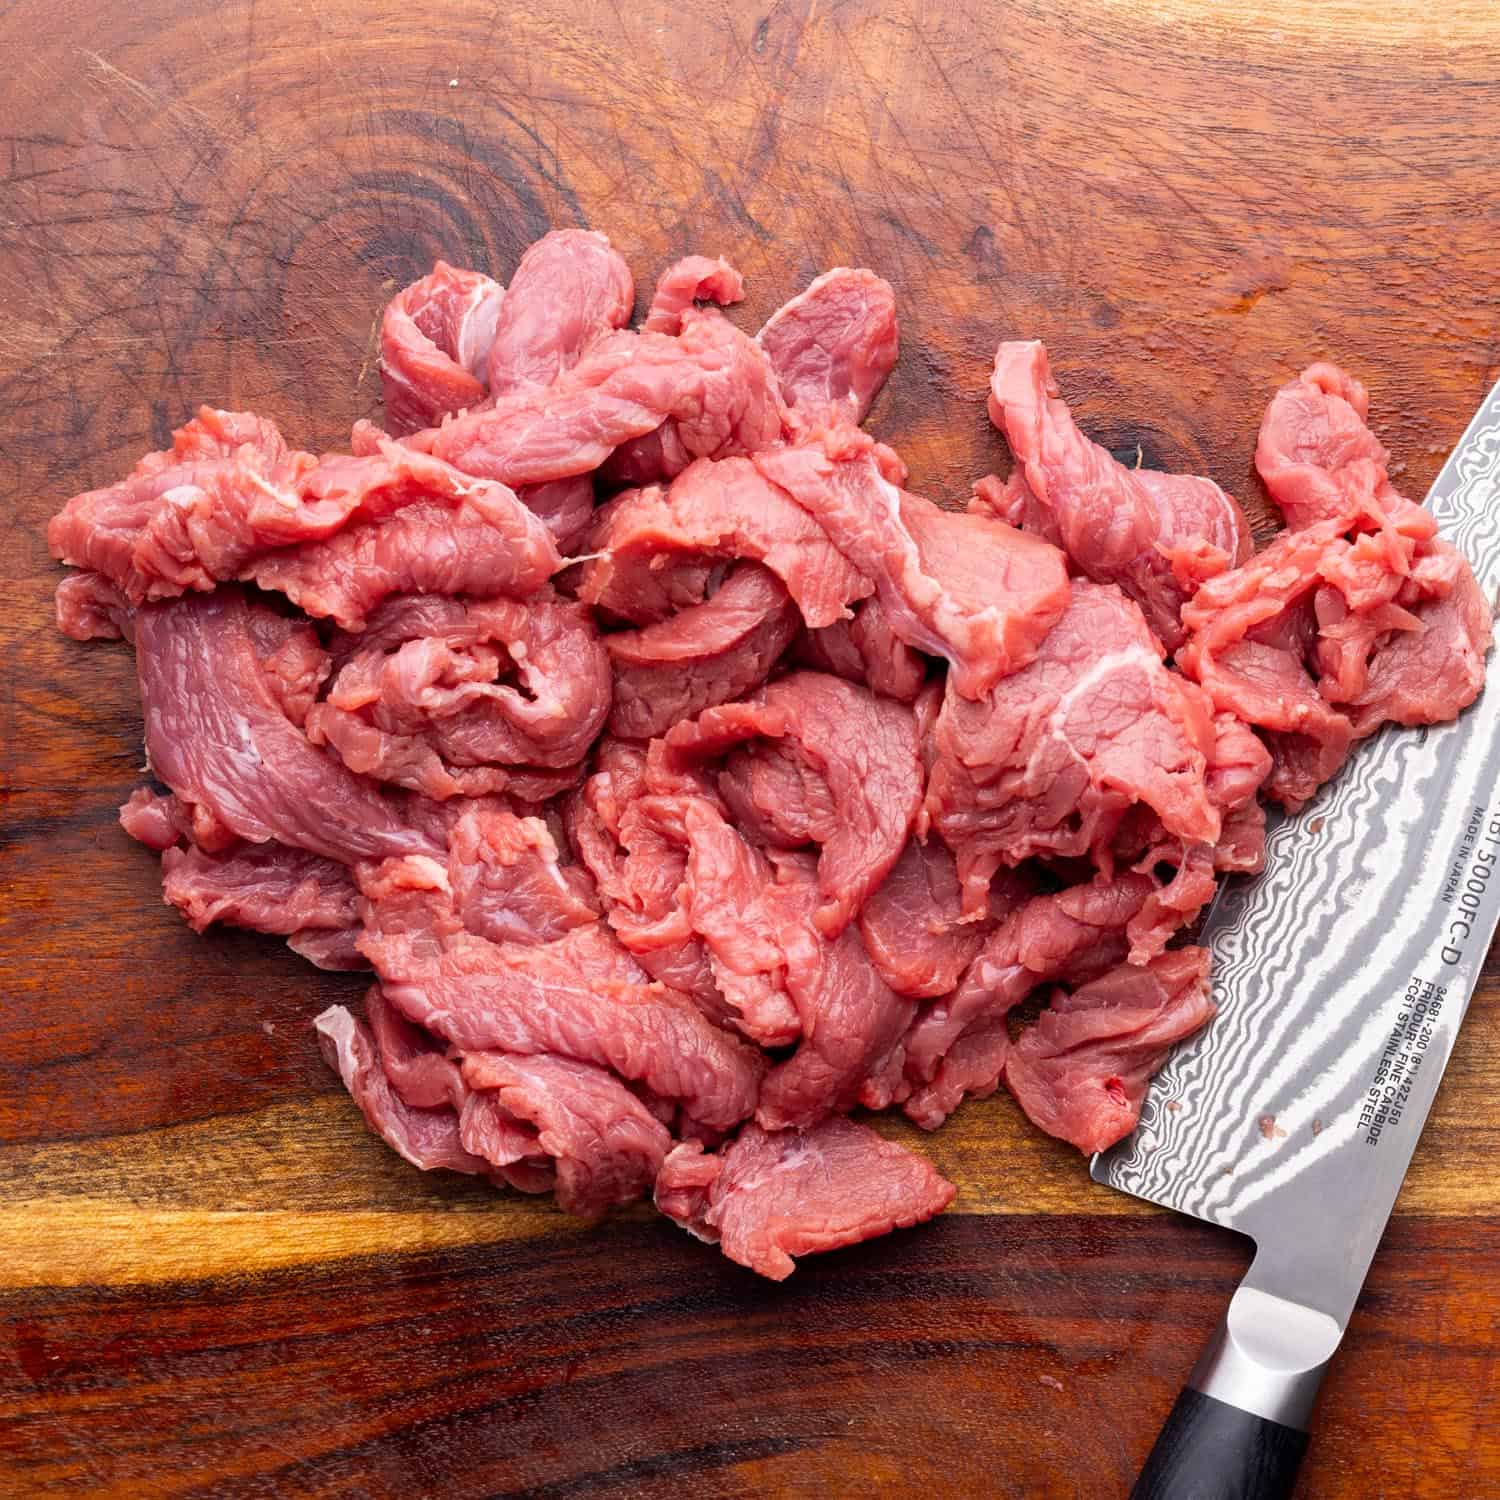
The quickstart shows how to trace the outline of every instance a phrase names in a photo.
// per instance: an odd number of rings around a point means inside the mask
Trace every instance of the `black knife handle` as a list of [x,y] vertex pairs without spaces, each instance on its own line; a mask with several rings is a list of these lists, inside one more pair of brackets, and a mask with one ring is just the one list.
[[1187,1387],[1182,1390],[1131,1493],[1131,1500],[1289,1500],[1308,1441],[1308,1433],[1267,1419]]

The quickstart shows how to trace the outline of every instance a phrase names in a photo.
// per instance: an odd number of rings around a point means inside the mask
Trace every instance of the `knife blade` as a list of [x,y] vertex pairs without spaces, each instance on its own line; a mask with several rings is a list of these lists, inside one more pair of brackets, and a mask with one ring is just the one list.
[[[1254,1261],[1156,1445],[1134,1497],[1278,1496],[1290,1493],[1320,1379],[1348,1323],[1446,1066],[1500,914],[1500,685],[1491,684],[1456,722],[1419,731],[1392,725],[1364,744],[1310,805],[1268,830],[1265,873],[1225,885],[1198,939],[1212,950],[1217,1019],[1175,1053],[1153,1082],[1134,1135],[1093,1159],[1097,1181],[1251,1236]],[[1500,386],[1495,385],[1442,470],[1427,497],[1445,538],[1466,554],[1491,601],[1500,585]]]

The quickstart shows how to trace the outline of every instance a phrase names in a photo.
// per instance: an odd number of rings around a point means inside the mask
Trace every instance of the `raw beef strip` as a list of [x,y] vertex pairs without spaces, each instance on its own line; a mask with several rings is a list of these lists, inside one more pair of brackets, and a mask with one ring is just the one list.
[[[497,1092],[473,1090],[464,1082],[462,1103],[458,1106],[459,1132],[464,1149],[485,1160],[496,1169],[495,1178],[510,1182],[522,1192],[549,1192],[554,1184],[554,1176],[537,1143],[535,1128],[530,1123],[519,1120],[506,1109]],[[521,1181],[513,1181],[510,1171],[523,1162],[528,1169]],[[532,1185],[532,1177],[539,1179]]]
[[619,446],[651,431],[670,417],[682,452],[689,457],[723,457],[751,452],[779,439],[783,430],[782,409],[774,375],[756,346],[719,314],[691,309],[684,313],[681,336],[619,331],[598,339],[579,361],[544,390],[524,389],[499,398],[490,408],[454,418],[437,431],[432,450],[465,472],[516,485],[534,484],[592,472]]
[[331,659],[310,622],[265,610],[252,610],[247,617],[247,626],[267,687],[277,704],[292,723],[303,726],[331,669]]
[[1331,701],[1350,704],[1357,738],[1389,720],[1407,724],[1434,723],[1453,717],[1478,694],[1491,635],[1491,613],[1463,556],[1436,537],[1433,517],[1395,490],[1388,478],[1389,455],[1367,427],[1368,397],[1361,383],[1329,363],[1313,364],[1274,396],[1263,421],[1256,453],[1257,468],[1293,531],[1331,527],[1357,532],[1347,553],[1325,552],[1318,569],[1328,584],[1313,596],[1317,637],[1314,660],[1321,690]]
[[1174,866],[1173,878],[1152,892],[1127,927],[1130,963],[1143,964],[1158,955],[1177,932],[1192,923],[1214,896],[1219,871],[1258,872],[1265,864],[1265,813],[1256,796],[1272,767],[1271,753],[1254,732],[1231,715],[1220,713],[1214,717],[1214,741],[1205,782],[1210,802],[1219,812],[1222,826],[1215,844],[1175,837],[1165,829],[1159,816],[1143,802],[1135,805],[1123,820],[1114,840],[1113,862],[1150,874]]
[[1122,819],[1134,803],[1148,804],[1175,838],[1214,844],[1222,822],[1204,784],[1215,741],[1212,713],[1201,691],[1162,665],[1161,650],[1138,607],[1116,587],[1079,580],[1073,586],[1072,601],[1031,665],[1005,679],[978,703],[959,696],[951,682],[933,732],[934,759],[925,796],[925,814],[956,855],[968,913],[982,911],[991,878],[1001,865],[1015,866],[1034,854],[1069,857],[1106,852]]
[[700,796],[650,799],[641,806],[668,806],[676,812],[687,855],[678,897],[693,932],[702,942],[726,1022],[764,1047],[782,1047],[796,1041],[804,1028],[791,966],[805,962],[809,946],[796,933],[807,924],[815,897],[809,880],[783,880],[766,855],[749,844],[713,803]]
[[87,570],[65,576],[58,584],[55,597],[55,613],[59,631],[75,640],[133,638],[132,605],[119,587],[98,573]]
[[[956,690],[977,699],[1002,678],[1028,663],[1067,603],[1068,585],[1063,555],[1049,543],[983,517],[945,511],[923,498],[903,492],[882,473],[880,455],[865,434],[846,429],[823,435],[818,443],[763,452],[753,460],[762,473],[793,496],[855,569],[874,582],[891,630],[915,649],[948,658]],[[810,627],[832,622],[808,617]]]
[[1240,506],[1211,480],[1126,467],[1078,431],[1050,373],[1045,348],[1038,342],[1002,343],[996,353],[989,408],[993,423],[1004,431],[1024,475],[1024,488],[1017,488],[1018,512],[1008,518],[1060,544],[1078,569],[1097,582],[1118,584],[1141,607],[1152,630],[1171,651],[1184,639],[1178,611],[1202,579],[1246,560],[1252,549],[1251,533]]
[[120,824],[130,836],[159,852],[185,839],[208,853],[218,853],[232,848],[240,842],[238,835],[213,815],[207,807],[189,802],[171,793],[163,795],[143,787],[136,789],[119,811]]
[[1363,688],[1349,703],[1356,737],[1364,737],[1386,722],[1413,725],[1432,724],[1452,717],[1474,701],[1483,685],[1486,655],[1492,642],[1493,612],[1468,564],[1441,541],[1431,543],[1434,555],[1455,557],[1459,565],[1451,594],[1417,606],[1414,612],[1421,629],[1396,633],[1372,656]]
[[727,1129],[753,1111],[762,1067],[760,1053],[709,1023],[687,997],[651,983],[603,926],[581,927],[552,942],[539,944],[493,943],[470,933],[434,933],[415,926],[409,907],[398,908],[393,931],[386,922],[384,901],[366,901],[362,948],[380,974],[385,994],[407,1017],[465,1052],[488,1051],[559,1054],[613,1069],[626,1079],[644,1082],[657,1096],[680,1101],[690,1118],[716,1129]]
[[[830,938],[842,931],[899,858],[921,802],[921,769],[914,718],[908,708],[831,675],[802,671],[773,682],[746,701],[713,708],[674,727],[661,742],[669,765],[689,765],[731,752],[719,782],[742,816],[748,808],[773,829],[793,830],[789,843],[815,828],[819,832],[818,887],[823,899],[813,918],[818,929]],[[798,781],[803,795],[793,804],[782,800],[790,779],[774,774],[764,780],[758,776],[760,741],[772,741],[772,767],[784,766],[789,755],[808,773]]]
[[379,792],[309,742],[304,731],[287,717],[257,653],[256,632],[278,619],[265,605],[249,603],[237,589],[221,588],[209,595],[196,595],[140,609],[136,621],[137,653],[147,751],[154,773],[184,800],[205,806],[218,821],[253,843],[274,840],[345,862],[432,851],[430,842],[405,824],[394,807]]
[[211,589],[218,580],[234,576],[246,559],[260,550],[328,534],[343,524],[350,510],[340,497],[303,497],[302,484],[318,463],[310,454],[290,451],[274,424],[253,414],[219,411],[203,406],[195,418],[173,434],[173,449],[145,455],[123,481],[72,497],[48,524],[48,544],[55,558],[94,571],[118,585],[132,603],[179,594],[187,589]]
[[466,1150],[483,1158],[495,1168],[494,1177],[519,1191],[534,1194],[551,1192],[555,1184],[555,1173],[551,1161],[541,1151],[534,1126],[515,1117],[504,1106],[497,1092],[470,1090],[459,1113],[460,1138]]
[[1216,1012],[1208,993],[1209,950],[1189,947],[1161,955],[1146,966],[1123,965],[1073,991],[1056,991],[1051,1004],[1014,1044],[1005,1064],[1005,1083],[1034,1124],[1088,1153],[1104,1150],[1135,1129],[1147,1085],[1175,1045],[1201,1028]]
[[1263,730],[1274,756],[1269,793],[1295,811],[1341,766],[1353,743],[1389,720],[1410,724],[1436,723],[1454,717],[1478,695],[1491,636],[1491,612],[1464,558],[1436,537],[1433,517],[1394,490],[1387,473],[1388,454],[1364,425],[1368,402],[1362,385],[1332,365],[1314,365],[1273,397],[1262,425],[1255,462],[1292,527],[1240,568],[1210,582],[1182,613],[1190,635],[1181,655],[1183,669],[1201,681],[1216,705]]
[[777,374],[783,398],[803,426],[814,429],[842,423],[860,424],[897,361],[899,342],[894,293],[888,282],[868,270],[839,267],[823,273],[773,315],[755,337]]
[[368,1127],[407,1161],[424,1170],[444,1168],[471,1174],[489,1175],[489,1163],[465,1150],[459,1138],[459,1117],[451,1107],[413,1108],[398,1095],[382,1070],[369,1029],[342,1006],[331,1006],[313,1020],[325,1060],[338,1074],[365,1117]]
[[1308,667],[1302,634],[1280,628],[1319,582],[1318,568],[1326,553],[1343,545],[1335,521],[1282,534],[1247,564],[1208,583],[1182,613],[1190,636],[1178,656],[1182,670],[1201,684],[1219,711],[1270,732],[1275,764],[1267,790],[1294,811],[1341,766],[1353,742],[1353,727],[1347,715],[1326,700]]
[[1334,365],[1322,362],[1313,364],[1275,394],[1262,421],[1255,456],[1256,469],[1294,532],[1324,522],[1336,522],[1341,531],[1412,505],[1397,493],[1388,478],[1389,454],[1367,426],[1368,396],[1363,384]]
[[317,968],[330,971],[365,971],[371,967],[358,947],[359,927],[346,929],[324,929],[306,928],[287,936],[286,946]]
[[534,1154],[550,1159],[558,1207],[568,1213],[590,1218],[649,1193],[672,1142],[666,1129],[612,1073],[590,1064],[559,1056],[480,1052],[467,1054],[462,1063],[464,1081],[475,1091],[493,1092],[503,1111],[534,1128]]
[[[610,710],[609,662],[587,609],[546,591],[524,602],[503,598],[480,600],[412,594],[389,600],[371,616],[364,633],[334,640],[341,664],[327,696],[309,715],[308,732],[314,743],[329,744],[350,769],[439,798],[500,792],[540,768],[564,772],[581,763]],[[575,779],[570,774],[541,787],[542,793],[565,789]]]
[[437,424],[443,416],[480,404],[486,394],[483,379],[505,293],[500,285],[479,272],[456,269],[440,259],[430,274],[410,284],[388,303],[381,322],[380,363],[387,428],[396,435]]
[[364,1002],[367,1023],[373,1037],[382,1070],[401,1099],[412,1108],[433,1109],[448,1103],[456,1112],[462,1109],[469,1093],[456,1060],[448,1055],[448,1049],[435,1037],[409,1021],[385,999],[378,984],[367,990]]
[[691,997],[709,1019],[721,1024],[733,1019],[719,992],[704,945],[693,931],[679,893],[686,879],[687,843],[680,830],[680,803],[649,796],[645,785],[646,751],[606,737],[597,750],[595,771],[565,805],[566,834],[575,854],[595,879],[609,924],[625,946],[654,979]]
[[1127,930],[1157,886],[1146,874],[1127,874],[1108,881],[1101,879],[1032,899],[1009,913],[985,942],[952,994],[937,1000],[918,1018],[905,1043],[905,1070],[913,1092],[903,1107],[908,1116],[925,1129],[936,1129],[966,1095],[985,1098],[997,1088],[1011,1045],[1006,1016],[1040,984],[1055,981],[1082,982],[1097,976],[1127,957]]
[[924,1221],[945,1209],[956,1191],[929,1163],[864,1126],[843,1118],[831,1118],[808,1130],[768,1132],[751,1123],[717,1155],[705,1155],[697,1142],[678,1144],[666,1158],[656,1183],[656,1206],[698,1238],[719,1243],[725,1256],[771,1279],[784,1280],[795,1268],[793,1258],[850,1245]]
[[745,833],[763,846],[792,850],[829,841],[838,834],[842,818],[831,787],[817,764],[809,761],[794,743],[775,739],[735,753],[715,780],[720,798]]
[[869,958],[886,982],[901,995],[926,999],[946,994],[954,988],[996,922],[1030,893],[1026,880],[1014,872],[1004,872],[990,892],[988,909],[979,920],[963,917],[962,892],[952,853],[937,839],[921,842],[913,837],[886,880],[870,895],[859,916],[859,927]]
[[576,928],[595,923],[601,914],[590,877],[580,866],[562,864],[554,838],[541,818],[518,816],[483,799],[475,799],[458,820],[448,839],[448,877],[457,913],[467,930],[495,942],[549,942]]
[[[192,807],[172,794],[159,794],[146,787],[135,788],[119,810],[119,819],[123,828],[134,839],[157,851],[168,849],[184,838],[192,839]],[[227,841],[231,844],[239,840],[231,832]]]
[[[629,323],[635,288],[627,266],[602,233],[573,229],[551,232],[526,250],[512,280],[489,358],[489,388],[494,398],[547,385],[573,366],[598,338]],[[520,488],[518,497],[546,523],[560,550],[566,554],[578,548],[591,523],[594,495],[592,475],[581,474]]]
[[601,336],[628,324],[634,302],[634,284],[630,269],[601,232],[570,228],[550,232],[531,245],[522,256],[509,286],[488,353],[488,384],[491,395],[497,399],[516,391],[549,386],[563,373],[572,369]]
[[[1275,763],[1268,790],[1293,811],[1342,765],[1353,742],[1392,717],[1403,723],[1434,723],[1453,717],[1476,696],[1483,679],[1483,659],[1490,643],[1490,611],[1464,561],[1439,542],[1413,542],[1412,559],[1398,572],[1388,558],[1368,569],[1369,552],[1387,553],[1391,536],[1364,534],[1351,542],[1339,534],[1337,520],[1282,534],[1245,566],[1210,582],[1183,614],[1191,635],[1181,654],[1182,669],[1201,683],[1217,707],[1269,732]],[[1358,632],[1357,662],[1326,648],[1349,642],[1361,617],[1372,627]],[[1412,676],[1402,669],[1420,661]]]
[[391,569],[405,548],[404,567],[463,580],[451,557],[423,558],[422,548],[453,550],[441,528],[458,529],[470,548],[485,546],[492,575],[484,591],[528,592],[560,565],[543,528],[503,486],[473,480],[415,447],[374,436],[374,451],[362,456],[313,457],[289,452],[273,425],[258,418],[206,409],[176,434],[174,451],[147,455],[120,484],[71,499],[49,526],[49,543],[61,559],[96,570],[116,584],[131,603],[168,597],[237,577],[283,590],[315,612],[335,613],[319,606],[319,586],[338,594],[356,587],[348,571],[359,568]]
[[645,748],[605,736],[594,753],[594,771],[565,802],[562,816],[572,850],[594,878],[611,921],[634,954],[637,950],[627,933],[639,927],[648,942],[651,929],[666,921],[666,932],[675,939],[687,935],[687,922],[675,899],[685,874],[685,852],[680,841],[664,837],[654,810],[638,811],[640,802],[647,800]]
[[743,696],[763,683],[800,626],[800,615],[780,581],[767,568],[748,562],[735,565],[715,592],[701,604],[689,606],[665,621],[604,636],[613,668],[614,690],[609,729],[621,737],[647,739],[664,734],[673,724],[713,706]]
[[[1271,771],[1271,756],[1259,738],[1234,715],[1221,713],[1214,716],[1215,740],[1207,780],[1210,799],[1220,810],[1224,820],[1216,861],[1218,868],[1257,873],[1264,865],[1264,813],[1255,797]],[[1230,816],[1248,808],[1258,814],[1259,836],[1247,850],[1230,837]],[[1255,819],[1239,828],[1238,835],[1241,839],[1254,828]]]
[[605,762],[570,804],[569,829],[581,857],[596,875],[611,925],[623,944],[655,978],[689,994],[712,1021],[732,1027],[765,1046],[783,1046],[797,1039],[802,1026],[786,980],[787,954],[782,938],[789,923],[806,923],[811,906],[777,882],[770,860],[748,844],[711,799],[692,793],[646,794],[644,767],[639,753],[620,746],[600,757]]
[[665,270],[658,280],[649,311],[641,326],[644,331],[674,335],[681,331],[683,312],[697,302],[711,302],[723,307],[739,302],[743,296],[743,281],[738,271],[721,257],[714,259],[700,255],[690,255],[679,260]]
[[664,491],[656,487],[624,493],[601,509],[590,543],[591,560],[584,566],[578,597],[619,618],[643,625],[666,619],[680,608],[703,601],[710,574],[704,562],[714,559],[750,559],[758,562],[781,579],[809,626],[828,625],[842,617],[851,602],[869,595],[872,584],[841,555],[819,525],[746,458],[694,463]]
[[914,701],[925,680],[927,668],[926,658],[905,643],[893,630],[887,608],[878,596],[867,599],[857,607],[852,620],[841,620],[819,629],[806,631],[793,648],[792,657],[798,664],[834,674],[869,687],[873,691],[906,703]]
[[[804,916],[814,901],[814,886],[803,855],[773,854],[785,887],[783,923],[777,940],[786,958],[786,987],[798,1012],[802,1039],[791,1057],[773,1066],[762,1084],[756,1119],[766,1129],[811,1125],[829,1113],[847,1112],[859,1103],[876,1110],[887,1107],[900,1090],[904,1064],[903,1039],[915,1011],[914,1003],[891,990],[870,962],[855,926],[831,940],[821,937]],[[802,920],[789,919],[801,906]]]
[[536,591],[561,567],[561,559],[547,527],[504,485],[471,478],[435,458],[386,442],[381,453],[408,483],[407,502],[398,509],[350,525],[326,539],[263,555],[246,567],[242,576],[264,588],[283,593],[311,615],[333,618],[344,630],[363,630],[371,611],[392,595],[412,593],[526,596]]
[[196,847],[167,847],[162,856],[164,900],[177,907],[194,931],[202,932],[210,923],[221,922],[267,933],[290,935],[305,929],[344,930],[358,923],[358,893],[346,866],[315,854],[273,842],[264,844],[245,844],[225,854],[208,854]]
[[[738,272],[725,261],[690,255],[667,269],[661,277],[642,331],[650,333],[679,334],[694,302],[712,302],[722,307],[739,301],[744,287]],[[632,488],[670,480],[688,466],[700,450],[690,446],[676,419],[670,418],[651,431],[620,444],[600,468],[600,479],[607,489]],[[762,358],[762,372],[776,387],[780,404],[780,389],[769,363]],[[782,423],[790,425],[792,418],[782,405]]]

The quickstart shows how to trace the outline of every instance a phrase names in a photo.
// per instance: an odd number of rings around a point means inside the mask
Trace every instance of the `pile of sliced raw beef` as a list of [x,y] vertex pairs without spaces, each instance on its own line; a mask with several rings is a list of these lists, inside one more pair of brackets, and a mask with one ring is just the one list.
[[1009,479],[981,478],[963,512],[914,493],[900,457],[859,427],[898,355],[892,288],[869,270],[830,270],[749,337],[722,312],[742,291],[728,263],[692,256],[667,270],[638,329],[632,274],[602,234],[565,229],[530,247],[509,286],[442,264],[389,303],[381,335],[386,427],[357,423],[347,455],[298,451],[263,417],[206,409],[117,484],[72,498],[50,525],[63,631],[134,642],[152,775],[121,812],[127,831],[160,853],[166,897],[198,930],[219,921],[277,934],[317,966],[374,970],[361,1017],[339,1006],[316,1018],[323,1049],[374,1130],[415,1166],[470,1172],[590,1216],[649,1193],[665,1214],[759,1272],[934,1215],[954,1191],[925,1161],[847,1116],[896,1108],[927,1129],[1003,1082],[1037,1126],[1091,1152],[1131,1131],[1152,1071],[1212,1014],[1205,949],[1171,944],[1211,899],[1219,873],[1261,868],[1267,799],[1297,809],[1379,725],[1450,719],[1480,691],[1492,613],[1464,560],[1391,484],[1358,381],[1317,364],[1274,395],[1255,461],[1287,528],[1258,554],[1238,504],[1211,480],[1124,466],[1075,428],[1036,342],[999,346],[988,408],[1016,459]]

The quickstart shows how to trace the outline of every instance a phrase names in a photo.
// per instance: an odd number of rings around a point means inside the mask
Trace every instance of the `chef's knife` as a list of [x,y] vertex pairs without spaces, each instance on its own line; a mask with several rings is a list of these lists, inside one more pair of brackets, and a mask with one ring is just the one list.
[[[1433,1100],[1500,914],[1500,683],[1492,683],[1455,723],[1418,731],[1392,726],[1364,745],[1314,803],[1269,831],[1265,874],[1224,888],[1200,939],[1212,949],[1217,1019],[1176,1053],[1152,1084],[1135,1134],[1093,1160],[1096,1180],[1252,1237],[1254,1261],[1165,1424],[1131,1500],[1281,1500],[1292,1491],[1320,1379],[1344,1332]],[[1500,584],[1500,389],[1496,385],[1443,469],[1427,499],[1444,536],[1468,556],[1489,599]]]

